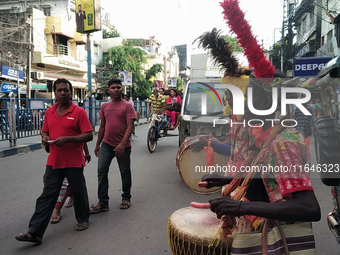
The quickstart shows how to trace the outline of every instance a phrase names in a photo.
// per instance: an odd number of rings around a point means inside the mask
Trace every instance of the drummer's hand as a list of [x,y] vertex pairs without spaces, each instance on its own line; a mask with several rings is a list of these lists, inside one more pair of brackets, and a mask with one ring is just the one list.
[[235,216],[239,216],[243,215],[240,211],[242,204],[243,206],[245,202],[243,202],[239,209],[239,203],[241,202],[232,199],[228,197],[220,197],[222,198],[213,199],[209,201],[210,205],[210,210],[217,214],[217,218],[222,219],[220,218],[224,215]]
[[206,137],[202,137],[198,139],[200,140],[190,145],[190,151],[197,152],[201,151],[204,147],[208,145],[208,140]]
[[204,187],[208,189],[213,187],[218,186],[220,187],[225,185],[226,184],[230,183],[231,179],[225,177],[215,173],[211,173],[213,174],[204,175],[201,180],[203,182],[207,182],[207,185]]

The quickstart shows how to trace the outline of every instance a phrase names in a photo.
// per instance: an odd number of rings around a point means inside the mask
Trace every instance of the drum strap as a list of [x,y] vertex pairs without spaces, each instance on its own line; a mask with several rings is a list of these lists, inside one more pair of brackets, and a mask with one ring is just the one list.
[[[265,154],[266,154],[268,148],[272,142],[284,129],[284,127],[280,125],[275,125],[271,130],[269,134],[265,139],[262,147],[260,152],[256,151],[250,151],[248,155],[242,164],[242,166],[255,166],[260,167]],[[230,184],[226,187],[222,193],[223,196],[230,196],[231,193],[239,187],[240,187],[239,191],[232,198],[235,200],[241,200],[246,192],[248,186],[249,186],[250,182],[254,177],[257,171],[253,171],[249,171],[245,179],[242,178],[243,174],[242,172],[238,172],[233,179]],[[254,167],[253,169],[259,169]]]

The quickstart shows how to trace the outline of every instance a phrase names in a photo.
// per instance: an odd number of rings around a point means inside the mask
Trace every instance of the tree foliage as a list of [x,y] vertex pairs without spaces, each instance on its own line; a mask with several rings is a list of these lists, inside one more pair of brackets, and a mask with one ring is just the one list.
[[108,31],[104,29],[103,30],[103,38],[113,38],[120,37],[120,33],[118,33],[118,31],[114,28],[112,28]]
[[[148,76],[155,76],[158,72],[162,71],[162,65],[158,64],[154,65],[148,70],[143,69],[142,64],[146,63],[147,59],[146,53],[141,49],[130,46],[117,46],[109,49],[108,52],[103,54],[103,61],[97,66],[103,67],[105,71],[101,77],[102,80],[101,83],[106,85],[108,80],[114,77],[118,77],[119,71],[132,71],[132,95],[134,99],[138,97],[141,101],[147,98],[151,95],[151,89],[153,85],[149,80]],[[113,64],[109,64],[110,59]]]
[[150,78],[154,77],[158,74],[156,73],[162,72],[163,68],[163,65],[159,64],[154,64],[150,69],[145,72],[146,80],[150,80]]
[[280,70],[281,68],[281,44],[277,43],[276,42],[273,46],[271,51],[270,52],[269,56],[271,60],[273,65],[274,65],[277,70]]
[[182,92],[184,92],[183,89],[183,80],[179,77],[175,77],[176,80],[177,78],[176,89]]
[[143,44],[143,40],[139,39],[131,39],[127,40],[124,40],[123,43],[124,46],[142,46]]
[[234,51],[243,51],[243,48],[237,43],[238,39],[234,37],[228,35],[224,35],[223,37],[227,43],[228,42],[230,45],[234,46]]

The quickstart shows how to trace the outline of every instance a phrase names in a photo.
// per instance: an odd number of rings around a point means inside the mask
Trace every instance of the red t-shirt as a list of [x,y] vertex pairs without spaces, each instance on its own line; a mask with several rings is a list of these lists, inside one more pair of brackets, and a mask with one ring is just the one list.
[[[59,118],[57,114],[56,109],[58,102],[51,108],[47,109],[45,114],[45,118],[42,130],[49,133],[50,140],[54,140],[62,136],[76,136],[83,133],[93,130],[85,110],[79,107],[72,103],[71,107]],[[61,147],[51,144],[50,147],[50,152],[48,157],[46,165],[52,166],[54,170],[55,169],[63,168],[78,167],[85,166],[85,160],[83,150],[83,143],[67,143]]]
[[[127,100],[122,100],[118,102],[114,102],[110,101],[102,104],[100,114],[100,118],[101,120],[105,119],[106,122],[104,135],[103,142],[115,147],[121,142],[123,138],[127,128],[127,121],[136,119],[136,115],[133,107]],[[130,147],[131,145],[130,138],[124,147]]]

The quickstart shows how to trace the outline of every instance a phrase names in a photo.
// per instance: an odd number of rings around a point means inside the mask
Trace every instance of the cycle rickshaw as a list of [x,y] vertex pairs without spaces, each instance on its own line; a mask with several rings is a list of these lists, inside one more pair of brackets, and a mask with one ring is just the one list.
[[170,131],[175,131],[179,124],[179,112],[178,112],[175,126],[172,130],[170,127],[171,119],[165,114],[151,114],[150,118],[150,122],[147,135],[147,146],[150,153],[153,153],[156,149],[158,141],[160,141],[166,137],[173,136],[178,136],[178,134],[172,134],[167,132]]

